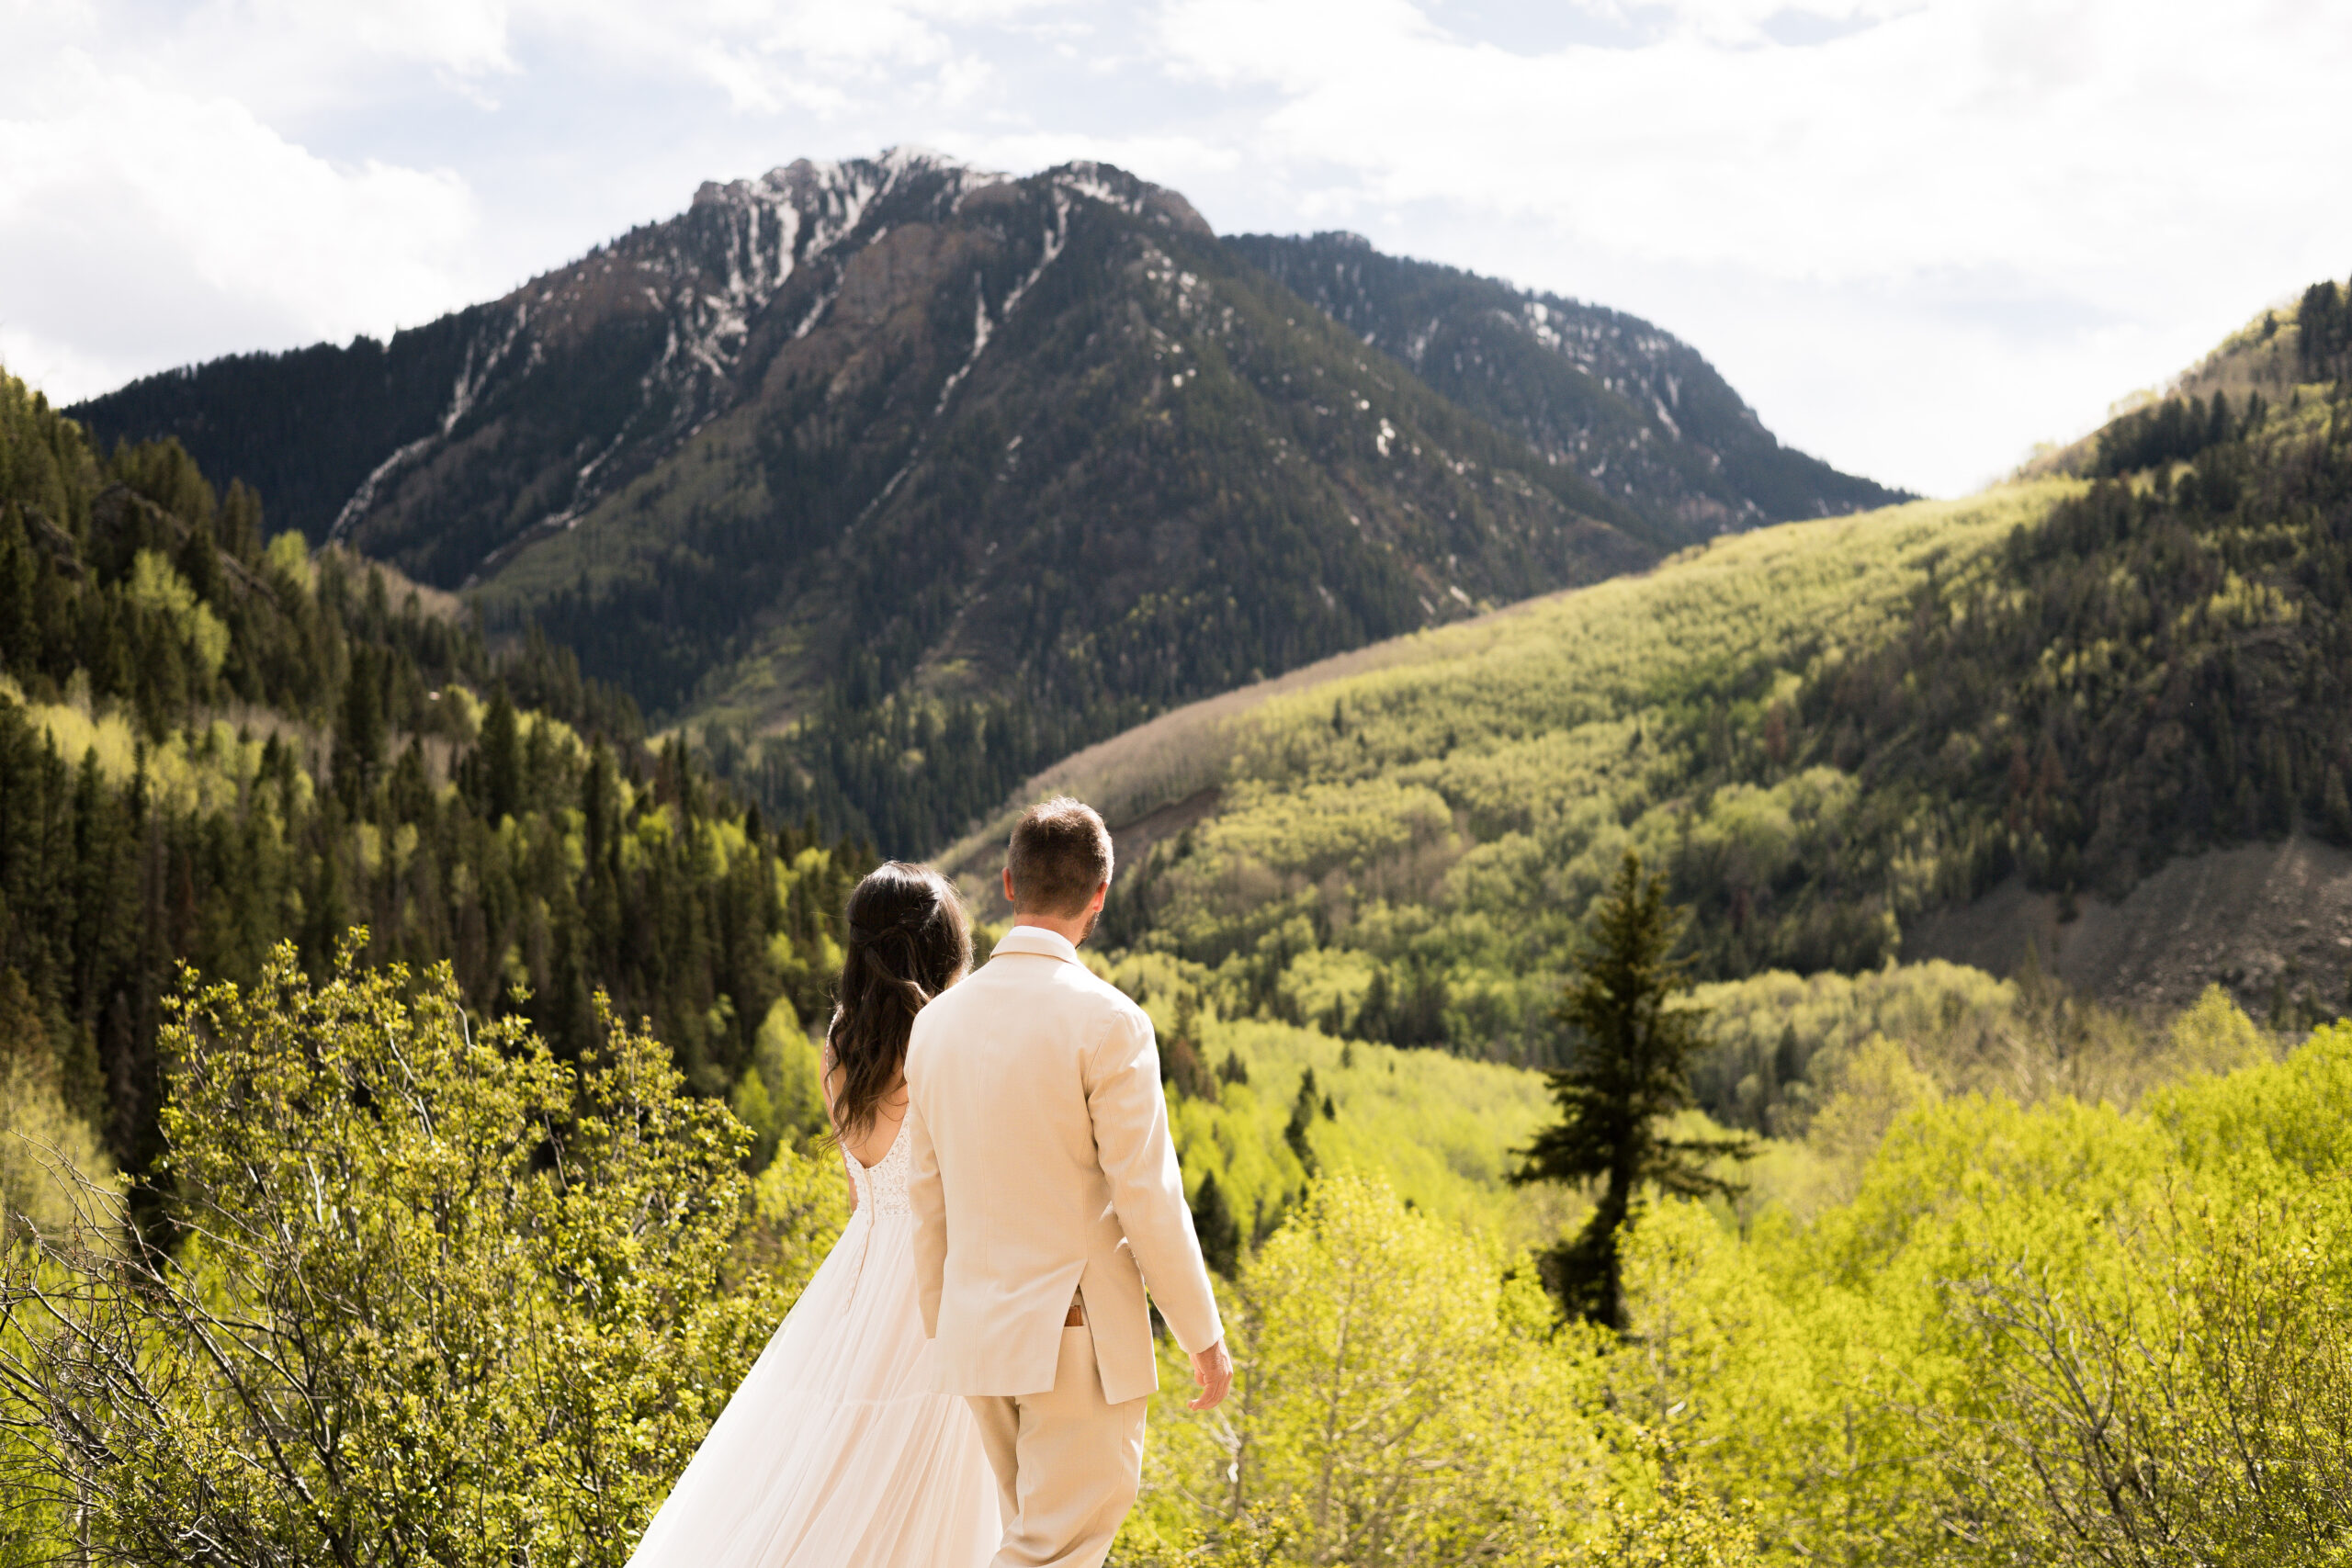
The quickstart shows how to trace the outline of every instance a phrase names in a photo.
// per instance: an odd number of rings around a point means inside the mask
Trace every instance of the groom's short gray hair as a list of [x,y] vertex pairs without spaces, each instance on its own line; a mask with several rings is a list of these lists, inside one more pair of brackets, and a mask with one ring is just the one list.
[[1017,908],[1059,917],[1082,913],[1099,887],[1110,881],[1114,865],[1112,838],[1102,818],[1091,807],[1070,796],[1057,796],[1030,807],[1018,820],[1012,836],[1007,863]]

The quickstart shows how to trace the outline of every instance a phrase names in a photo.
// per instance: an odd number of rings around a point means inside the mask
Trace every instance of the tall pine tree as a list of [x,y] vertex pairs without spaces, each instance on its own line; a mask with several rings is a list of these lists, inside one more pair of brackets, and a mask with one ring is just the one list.
[[1541,1260],[1544,1280],[1566,1311],[1620,1331],[1627,1327],[1620,1251],[1621,1233],[1643,1188],[1652,1184],[1678,1196],[1734,1195],[1740,1186],[1709,1172],[1710,1160],[1747,1156],[1747,1139],[1675,1139],[1663,1131],[1667,1120],[1690,1105],[1690,1060],[1706,1043],[1701,1010],[1670,1004],[1688,986],[1688,961],[1673,957],[1688,911],[1668,905],[1663,877],[1644,877],[1637,855],[1628,851],[1600,907],[1556,1016],[1577,1035],[1571,1065],[1548,1076],[1562,1122],[1541,1132],[1525,1151],[1513,1181],[1601,1182],[1595,1211],[1581,1233],[1552,1248]]

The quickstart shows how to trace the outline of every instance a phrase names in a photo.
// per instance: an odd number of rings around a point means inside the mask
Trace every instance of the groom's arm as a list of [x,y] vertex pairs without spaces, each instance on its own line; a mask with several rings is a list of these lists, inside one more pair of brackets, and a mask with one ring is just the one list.
[[1113,1204],[1154,1300],[1179,1344],[1189,1354],[1204,1352],[1222,1340],[1223,1331],[1212,1283],[1199,1247],[1166,1114],[1151,1023],[1139,1009],[1117,1013],[1097,1047],[1088,1095],[1099,1160],[1110,1181]]
[[946,1215],[936,1151],[911,1092],[907,1114],[910,1163],[908,1194],[915,1218],[914,1256],[922,1322],[927,1337],[935,1338],[944,1283],[944,1269],[947,1245]]

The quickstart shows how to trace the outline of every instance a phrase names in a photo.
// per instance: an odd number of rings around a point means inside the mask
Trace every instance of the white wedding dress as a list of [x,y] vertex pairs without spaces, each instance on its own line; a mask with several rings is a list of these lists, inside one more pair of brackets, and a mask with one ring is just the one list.
[[922,1325],[914,1276],[909,1140],[903,1123],[886,1156],[869,1169],[843,1152],[859,1201],[840,1238],[709,1432],[629,1560],[637,1568],[982,1568],[1001,1539],[997,1484],[965,1400],[932,1392],[932,1350]]

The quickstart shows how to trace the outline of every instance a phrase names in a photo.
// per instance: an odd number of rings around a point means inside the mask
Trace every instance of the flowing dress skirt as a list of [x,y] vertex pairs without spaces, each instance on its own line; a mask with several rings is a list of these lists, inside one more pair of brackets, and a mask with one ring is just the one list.
[[629,1560],[632,1568],[984,1568],[1001,1537],[997,1484],[965,1400],[932,1392],[932,1354],[920,1320],[913,1266],[913,1219],[903,1208],[903,1137],[874,1172],[852,1165],[861,1203],[839,1240],[710,1431]]

